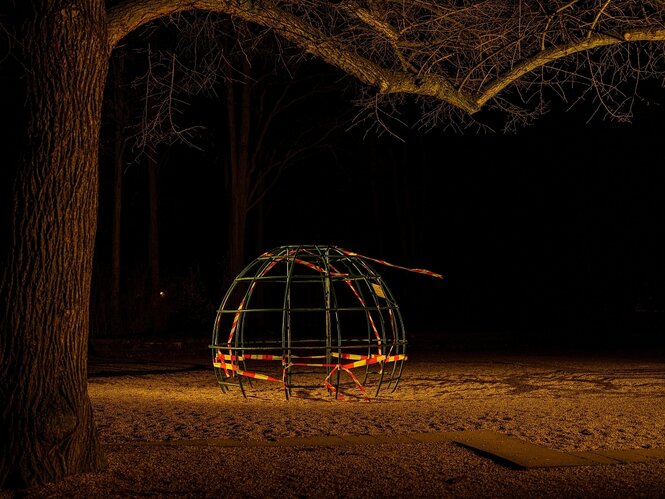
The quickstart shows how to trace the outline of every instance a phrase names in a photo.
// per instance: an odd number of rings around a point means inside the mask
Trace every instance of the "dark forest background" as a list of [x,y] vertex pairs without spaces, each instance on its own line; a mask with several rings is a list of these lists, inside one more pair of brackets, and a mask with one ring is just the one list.
[[[476,337],[476,346],[601,348],[664,345],[665,309],[663,242],[665,206],[662,149],[662,106],[646,103],[636,110],[633,123],[612,123],[591,117],[593,111],[582,106],[554,110],[529,126],[507,133],[487,128],[458,131],[445,126],[418,129],[407,101],[395,119],[385,117],[389,132],[378,127],[371,117],[359,123],[353,81],[317,61],[303,62],[296,73],[278,72],[270,54],[253,61],[253,70],[270,67],[262,79],[250,83],[268,100],[288,87],[294,101],[270,127],[263,157],[288,157],[289,150],[302,152],[286,163],[276,184],[248,214],[243,259],[245,265],[268,249],[287,244],[332,244],[401,266],[425,268],[446,276],[441,280],[372,263],[384,277],[400,305],[408,337],[438,348],[450,348]],[[122,81],[112,68],[102,140],[99,222],[92,299],[92,337],[152,337],[209,338],[216,311],[237,268],[229,268],[228,120],[223,81],[216,88],[217,96],[195,94],[179,105],[179,127],[195,126],[188,142],[168,140],[142,147],[135,144],[144,88],[134,84],[145,67],[136,61],[129,56]],[[118,129],[123,139],[120,295],[120,310],[110,308],[113,191]],[[150,163],[156,192],[157,231],[150,229]],[[12,168],[2,168],[3,202],[11,196]],[[8,166],[15,162],[10,128],[2,137]],[[479,122],[492,123],[492,117],[478,116]],[[243,82],[235,79],[238,100]],[[156,233],[158,252],[149,245]],[[257,112],[260,100],[253,100],[252,112]],[[113,92],[125,92],[121,103]]]
[[[347,93],[333,87],[308,97],[290,111],[272,137],[274,147],[287,147],[303,126],[329,133],[325,126],[337,128],[304,158],[289,164],[276,186],[248,217],[245,264],[268,249],[287,244],[332,244],[399,265],[424,268],[446,275],[444,281],[373,264],[387,281],[402,310],[408,335],[450,348],[472,335],[490,347],[503,344],[584,347],[636,346],[662,343],[665,311],[663,252],[665,201],[662,195],[665,175],[658,155],[662,138],[659,107],[644,107],[632,124],[612,124],[589,120],[583,112],[554,112],[517,133],[423,130],[394,126],[395,135],[367,130],[363,125],[348,128],[355,109]],[[230,281],[224,268],[228,245],[225,214],[225,172],[218,155],[225,145],[212,139],[199,150],[182,144],[159,148],[158,162],[160,277],[164,294],[157,305],[155,323],[148,300],[148,205],[146,167],[129,163],[124,174],[122,237],[124,330],[107,332],[98,321],[98,334],[208,336],[216,310]],[[108,177],[103,177],[98,248],[96,318],[104,321],[104,287],[108,245],[109,212]],[[213,137],[219,128],[220,102],[193,102],[191,111]],[[332,80],[330,69],[315,65],[307,70],[325,82]]]

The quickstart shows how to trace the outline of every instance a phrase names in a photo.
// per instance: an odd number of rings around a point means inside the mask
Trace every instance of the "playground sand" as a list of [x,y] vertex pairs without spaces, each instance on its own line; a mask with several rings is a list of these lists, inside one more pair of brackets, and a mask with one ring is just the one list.
[[[368,401],[350,378],[342,382],[342,399],[331,396],[321,384],[325,374],[302,375],[304,388],[295,388],[288,399],[278,382],[258,381],[246,386],[246,398],[237,387],[223,394],[207,358],[138,359],[92,359],[89,387],[99,434],[109,464],[105,471],[70,477],[61,482],[2,494],[6,497],[484,497],[665,497],[665,460],[621,464],[520,469],[448,441],[420,442],[401,438],[412,434],[488,430],[561,452],[665,448],[665,360],[656,355],[538,355],[483,353],[416,353],[410,354],[396,390],[384,383],[377,397]],[[360,436],[354,445],[329,445],[317,437]],[[363,443],[362,435],[381,437],[382,443]],[[365,383],[375,388],[375,379]]]

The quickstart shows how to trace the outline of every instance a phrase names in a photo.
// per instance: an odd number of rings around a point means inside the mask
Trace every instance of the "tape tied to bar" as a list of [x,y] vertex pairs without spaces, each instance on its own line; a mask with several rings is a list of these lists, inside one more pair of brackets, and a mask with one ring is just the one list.
[[[288,368],[295,366],[324,367],[332,368],[323,381],[323,386],[343,400],[345,398],[330,381],[334,373],[338,371],[346,373],[368,402],[370,398],[365,387],[351,370],[356,368],[381,363],[389,363],[407,360],[406,354],[387,355],[383,354],[374,354],[366,355],[336,352],[331,352],[330,357],[339,359],[337,363],[321,363],[299,362],[284,363],[284,356],[267,354],[244,354],[240,355],[226,354],[219,351],[213,362],[213,366],[224,371],[226,377],[240,376],[279,383],[286,386],[286,377]],[[262,373],[241,369],[238,363],[247,359],[283,361],[282,379]],[[314,355],[310,356],[292,356],[292,358],[309,359],[317,359],[327,356]],[[354,362],[341,363],[342,358]]]
[[339,248],[340,251],[348,256],[352,256],[368,260],[387,266],[413,272],[431,276],[437,278],[443,279],[443,275],[433,272],[429,270],[417,268],[410,268],[393,264],[386,261],[374,258],[359,254],[358,253]]

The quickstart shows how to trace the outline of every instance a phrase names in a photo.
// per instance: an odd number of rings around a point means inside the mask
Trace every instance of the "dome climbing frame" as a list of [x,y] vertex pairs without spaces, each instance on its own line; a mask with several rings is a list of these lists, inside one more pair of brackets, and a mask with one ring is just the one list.
[[[398,305],[385,281],[367,261],[372,261],[399,268],[403,268],[331,245],[287,245],[265,252],[244,268],[229,287],[217,312],[211,345],[214,371],[221,390],[225,393],[236,388],[246,397],[256,382],[268,382],[283,390],[287,399],[303,389],[311,396],[315,391],[342,399],[348,397],[370,398],[378,397],[381,390],[396,390],[407,358],[405,329]],[[420,269],[407,269],[440,277],[436,274]]]

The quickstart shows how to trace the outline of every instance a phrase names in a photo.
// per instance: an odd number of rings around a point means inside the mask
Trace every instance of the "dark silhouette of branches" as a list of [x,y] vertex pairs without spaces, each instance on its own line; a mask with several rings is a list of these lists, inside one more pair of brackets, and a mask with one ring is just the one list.
[[397,96],[412,95],[420,109],[417,125],[425,128],[453,123],[465,125],[479,110],[498,111],[506,115],[508,128],[528,122],[547,110],[549,101],[556,97],[571,105],[578,99],[591,100],[597,111],[613,120],[624,121],[631,119],[639,81],[662,78],[665,4],[659,1],[598,0],[534,1],[509,2],[494,0],[475,1],[379,0],[329,2],[321,0],[257,0],[244,2],[204,0],[187,2],[146,1],[122,3],[110,9],[110,42],[115,43],[137,25],[151,19],[192,9],[229,14],[270,29],[315,56],[343,70],[365,85],[364,96],[357,102],[366,108],[379,107],[389,114]]
[[328,123],[323,127],[312,127],[299,120],[292,121],[295,112],[299,112],[326,93],[339,93],[344,84],[341,77],[333,81],[322,80],[318,72],[313,72],[311,56],[305,58],[301,49],[292,43],[277,36],[273,30],[235,18],[202,11],[177,13],[165,22],[159,19],[142,29],[149,37],[133,41],[133,60],[145,67],[133,81],[134,92],[141,96],[133,127],[136,158],[145,155],[152,159],[158,147],[168,147],[176,143],[211,151],[221,144],[219,150],[208,154],[214,163],[213,167],[224,171],[224,202],[220,203],[220,218],[228,218],[228,256],[223,256],[225,280],[233,278],[243,265],[248,218],[280,180],[285,169],[299,163],[328,144],[327,138],[347,125],[339,114],[317,118],[318,123]]

